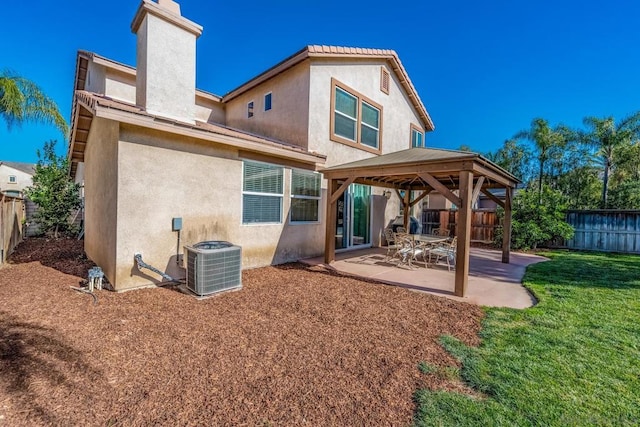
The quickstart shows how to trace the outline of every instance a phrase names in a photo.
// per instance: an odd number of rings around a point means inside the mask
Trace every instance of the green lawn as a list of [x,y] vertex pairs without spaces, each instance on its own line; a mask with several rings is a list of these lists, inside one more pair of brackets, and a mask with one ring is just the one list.
[[[539,300],[539,304],[527,310],[501,309],[488,309],[481,334],[483,342],[479,348],[469,348],[450,337],[442,337],[441,343],[464,364],[460,372],[464,382],[479,393],[476,397],[453,393],[422,390],[415,394],[418,405],[416,424],[420,426],[530,426],[640,425],[640,257],[588,253],[555,252],[546,254],[552,260],[529,267],[523,281]],[[423,364],[421,370],[429,373]]]

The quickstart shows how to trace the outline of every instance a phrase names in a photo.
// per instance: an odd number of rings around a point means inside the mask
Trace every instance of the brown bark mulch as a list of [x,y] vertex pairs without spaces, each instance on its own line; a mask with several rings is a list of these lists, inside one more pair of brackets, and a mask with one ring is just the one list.
[[82,241],[30,239],[18,247],[11,264],[0,269],[0,425],[260,425],[279,426],[302,425],[410,425],[415,408],[412,398],[417,388],[427,388],[465,391],[460,382],[442,375],[423,374],[417,367],[421,361],[439,367],[456,366],[456,361],[437,343],[440,336],[448,333],[471,345],[477,345],[482,311],[479,307],[408,290],[312,270],[296,264],[243,271],[243,289],[200,301],[169,288],[145,289],[122,293],[97,290],[98,304],[94,305],[90,296],[69,289],[83,280],[91,263],[82,253]]

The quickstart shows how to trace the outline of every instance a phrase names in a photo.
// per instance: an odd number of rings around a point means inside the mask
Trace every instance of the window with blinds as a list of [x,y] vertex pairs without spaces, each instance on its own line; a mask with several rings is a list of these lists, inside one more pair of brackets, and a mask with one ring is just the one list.
[[381,150],[381,138],[382,106],[378,104],[361,94],[332,79],[332,96],[331,103],[332,107],[331,128],[330,138],[331,140],[379,154]]
[[362,106],[361,135],[361,143],[374,148],[378,148],[379,144],[379,119],[380,111],[371,105],[363,101]]
[[321,174],[314,172],[293,169],[291,176],[291,201],[290,220],[292,223],[301,222],[319,222],[319,209],[321,194]]
[[282,223],[283,176],[283,168],[278,166],[262,163],[245,161],[243,164],[243,201],[242,212],[244,224],[267,223]]

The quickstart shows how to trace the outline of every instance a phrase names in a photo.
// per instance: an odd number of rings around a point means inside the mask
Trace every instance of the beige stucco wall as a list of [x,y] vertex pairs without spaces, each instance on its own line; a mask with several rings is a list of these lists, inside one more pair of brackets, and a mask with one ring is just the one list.
[[[309,62],[305,61],[261,84],[232,100],[226,104],[226,119],[227,125],[307,148],[309,112]],[[264,97],[268,92],[272,92],[272,109],[264,112]],[[254,101],[254,117],[247,118],[247,105],[250,101]]]
[[148,13],[143,19],[137,31],[137,63],[136,86],[136,104],[144,107],[149,113],[183,121],[190,122],[195,120],[196,36],[192,33],[152,14]]
[[184,246],[207,240],[226,240],[243,246],[243,269],[296,260],[305,256],[316,255],[322,252],[324,228],[322,224],[289,225],[288,221],[290,182],[290,168],[284,168],[283,220],[281,224],[259,225],[242,225],[242,161],[235,150],[219,145],[181,137],[175,137],[141,128],[123,125],[118,146],[118,164],[117,259],[118,269],[114,281],[118,290],[148,285],[160,281],[160,276],[146,270],[139,272],[134,266],[134,253],[142,253],[144,261],[178,278],[184,274],[176,262],[177,233],[171,230],[172,217],[183,218],[183,229],[181,235],[180,254]]
[[447,209],[451,209],[453,205],[451,201],[450,201],[441,194],[437,192],[431,192],[428,197],[428,209],[441,209],[445,210]]
[[87,73],[85,83],[85,90],[91,92],[101,94],[105,94],[105,80],[106,76],[105,67],[101,65],[96,64],[90,60],[88,63]]
[[223,103],[213,101],[201,96],[196,96],[196,103],[195,108],[196,120],[224,125],[226,124],[225,109]]
[[[32,184],[32,175],[28,174],[24,172],[10,167],[4,164],[0,165],[0,191],[23,191],[24,189]],[[16,176],[16,183],[10,183],[9,181],[9,176]]]
[[382,134],[381,145],[383,154],[410,148],[410,127],[411,123],[424,127],[396,77],[391,70],[390,90],[388,95],[380,90],[381,66],[385,66],[386,61],[340,61],[315,58],[311,64],[310,97],[309,138],[309,148],[327,155],[327,166],[368,158],[376,155],[363,150],[335,142],[330,140],[330,121],[332,113],[330,106],[331,98],[331,79],[333,78],[382,106]]
[[117,122],[107,120],[99,118],[94,118],[91,126],[85,151],[85,167],[84,172],[85,194],[85,251],[88,257],[101,267],[110,281],[115,277],[116,265],[116,225],[118,206],[118,141],[119,127]]
[[107,69],[105,74],[105,95],[106,95],[112,98],[135,104],[136,98],[136,84],[134,75],[124,73],[109,69]]
[[[383,154],[410,148],[410,131],[412,123],[424,128],[423,124],[392,70],[389,69],[384,60],[363,60],[340,61],[314,58],[310,70],[310,112],[308,134],[309,132],[309,150],[313,150],[327,155],[326,167],[371,157],[375,154],[336,142],[330,140],[331,101],[332,77],[382,106],[382,134],[381,145]],[[401,202],[394,191],[386,203],[376,197],[383,195],[384,188],[373,187],[372,191],[375,207],[372,222],[372,245],[377,246],[383,228],[399,214]],[[381,66],[386,66],[391,75],[389,95],[380,90]]]

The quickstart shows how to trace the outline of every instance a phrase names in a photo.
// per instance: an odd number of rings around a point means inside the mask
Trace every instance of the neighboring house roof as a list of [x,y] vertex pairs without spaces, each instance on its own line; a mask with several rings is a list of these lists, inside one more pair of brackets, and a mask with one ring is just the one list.
[[10,168],[32,175],[35,173],[35,166],[37,165],[30,163],[16,162],[8,161],[0,161],[0,165],[4,165]]
[[271,78],[283,72],[308,58],[318,57],[331,58],[343,58],[364,59],[371,58],[387,60],[406,92],[414,108],[427,127],[427,132],[435,129],[433,122],[430,117],[397,54],[394,50],[336,46],[316,45],[309,45],[247,82],[223,96],[221,101],[226,102],[236,97]]
[[[197,121],[194,125],[153,115],[138,106],[105,96],[85,91],[76,91],[76,98],[81,111],[74,109],[74,115],[78,114],[77,126],[74,126],[70,149],[71,158],[83,162],[84,150],[93,116],[107,118],[125,123],[162,130],[167,132],[201,139],[232,146],[248,151],[252,151],[305,163],[316,164],[322,163],[326,160],[325,156],[307,151],[301,147],[225,126]],[[75,175],[76,164],[72,162],[71,175]]]

